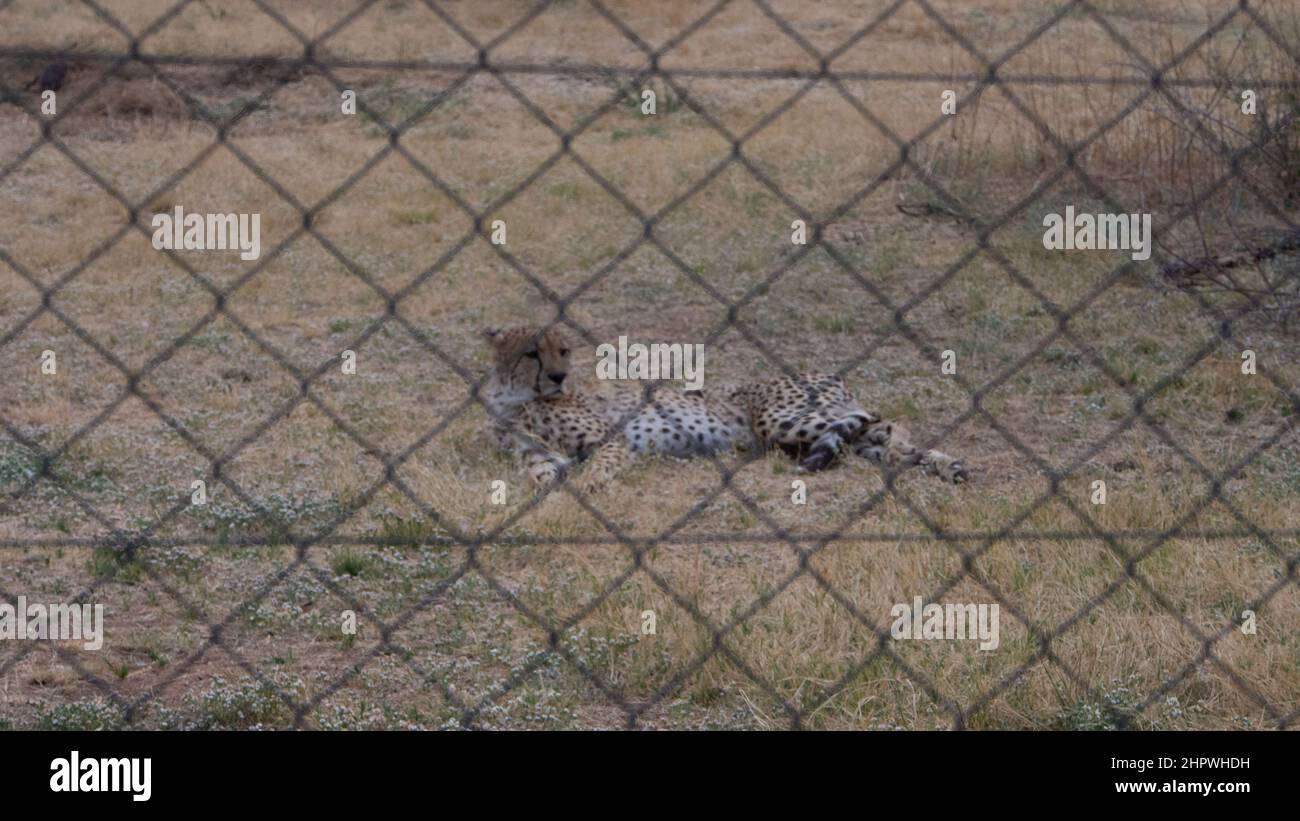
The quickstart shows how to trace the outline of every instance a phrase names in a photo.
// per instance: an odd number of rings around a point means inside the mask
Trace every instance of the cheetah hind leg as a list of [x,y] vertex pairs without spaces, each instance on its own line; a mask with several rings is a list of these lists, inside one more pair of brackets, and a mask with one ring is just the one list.
[[853,413],[832,421],[818,413],[814,412],[807,415],[797,424],[793,426],[793,430],[821,427],[821,431],[812,442],[799,465],[800,472],[816,472],[828,467],[844,445],[857,439],[870,420],[865,414]]
[[853,450],[858,455],[897,471],[917,464],[928,474],[938,476],[945,481],[956,484],[970,480],[968,472],[960,460],[936,450],[922,450],[912,445],[910,433],[900,425],[882,421],[867,428],[853,443]]

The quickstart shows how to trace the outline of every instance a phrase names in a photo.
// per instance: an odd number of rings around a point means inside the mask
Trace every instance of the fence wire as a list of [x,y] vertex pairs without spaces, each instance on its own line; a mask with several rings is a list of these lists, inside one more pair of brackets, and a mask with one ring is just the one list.
[[[279,421],[307,402],[384,468],[384,475],[316,533],[300,534],[286,521],[279,537],[236,536],[221,543],[250,546],[293,545],[296,556],[223,620],[215,622],[145,561],[136,565],[209,633],[206,640],[146,694],[132,698],[82,665],[74,653],[54,645],[55,654],[121,710],[129,727],[148,703],[218,646],[246,673],[277,694],[301,728],[319,704],[357,677],[378,655],[392,653],[459,711],[459,726],[474,727],[485,710],[558,655],[624,713],[629,728],[680,688],[711,659],[722,657],[781,706],[794,729],[884,656],[947,713],[956,729],[1044,661],[1084,691],[1097,697],[1103,685],[1090,681],[1054,652],[1052,644],[1131,581],[1202,647],[1198,655],[1132,709],[1106,706],[1114,725],[1125,728],[1205,663],[1215,667],[1280,730],[1296,724],[1300,706],[1273,703],[1214,652],[1216,644],[1239,625],[1232,620],[1215,633],[1198,628],[1138,570],[1142,561],[1185,530],[1203,506],[1217,502],[1240,526],[1201,534],[1209,538],[1254,538],[1285,566],[1285,575],[1243,606],[1256,611],[1297,580],[1300,553],[1289,554],[1280,542],[1300,535],[1300,530],[1260,528],[1223,493],[1225,486],[1295,427],[1300,398],[1287,382],[1261,362],[1259,370],[1290,403],[1287,419],[1234,464],[1218,474],[1205,466],[1150,413],[1147,403],[1226,341],[1236,342],[1235,322],[1260,306],[1256,296],[1227,311],[1194,290],[1187,291],[1215,321],[1215,336],[1145,390],[1139,391],[1070,326],[1071,320],[1134,270],[1135,262],[1123,262],[1073,305],[1058,305],[991,242],[992,234],[1019,217],[1059,181],[1071,178],[1117,214],[1129,210],[1077,162],[1085,151],[1151,98],[1190,115],[1174,89],[1210,83],[1172,77],[1170,73],[1231,26],[1253,26],[1300,66],[1300,55],[1247,0],[1228,9],[1165,64],[1153,64],[1088,0],[1067,0],[1011,48],[992,56],[983,52],[927,0],[896,0],[831,51],[821,52],[765,0],[720,0],[655,49],[600,0],[587,2],[644,56],[640,68],[591,64],[535,64],[495,60],[493,55],[555,2],[540,0],[491,40],[480,41],[434,0],[419,0],[476,52],[474,62],[323,59],[317,50],[379,1],[365,0],[319,35],[310,38],[265,0],[252,0],[266,18],[301,44],[301,57],[209,57],[144,53],[141,47],[195,1],[182,0],[136,32],[96,0],[80,1],[130,45],[117,54],[0,45],[0,57],[102,64],[100,76],[52,116],[41,116],[30,97],[0,83],[0,95],[40,122],[40,137],[0,170],[0,184],[41,148],[49,145],[125,209],[129,218],[112,236],[48,286],[2,246],[0,260],[41,294],[41,304],[0,338],[1,350],[41,317],[50,314],[126,378],[126,390],[56,449],[46,449],[0,413],[0,426],[37,459],[38,469],[0,502],[2,516],[43,482],[56,486],[109,534],[101,539],[8,539],[0,546],[18,548],[78,545],[112,549],[126,561],[168,546],[213,544],[209,536],[163,536],[163,529],[191,506],[186,497],[141,529],[124,529],[77,490],[57,467],[60,460],[132,397],[138,400],[210,465],[207,480],[218,482],[248,507],[275,522],[279,517],[238,484],[224,469]],[[479,394],[487,379],[457,360],[402,314],[401,303],[479,239],[556,311],[545,330],[562,324],[594,346],[598,339],[569,314],[567,308],[642,247],[654,248],[726,310],[726,317],[701,338],[706,345],[734,330],[778,370],[795,373],[739,315],[807,256],[819,249],[890,314],[893,322],[837,373],[849,374],[893,336],[900,336],[933,362],[941,355],[907,315],[983,254],[1038,301],[1057,326],[1033,348],[982,384],[951,375],[970,400],[967,409],[919,447],[933,449],[970,419],[983,421],[1045,477],[1049,488],[1000,528],[980,533],[944,529],[901,489],[887,467],[882,488],[856,506],[838,529],[816,534],[791,534],[731,481],[759,452],[726,464],[713,456],[719,483],[653,538],[627,535],[567,479],[529,501],[487,533],[464,533],[399,478],[397,469],[468,410],[496,413]],[[221,146],[298,213],[302,224],[229,285],[221,288],[173,249],[162,253],[213,297],[210,312],[136,370],[54,304],[53,297],[134,231],[151,234],[138,218],[154,200],[198,169]],[[338,365],[337,355],[305,371],[233,313],[226,300],[308,235],[386,304],[386,313],[344,346],[355,351],[390,323],[401,328],[465,383],[465,399],[408,447],[391,453],[338,415],[313,389],[317,380]],[[828,546],[847,540],[944,543],[961,561],[961,570],[923,600],[936,601],[968,579],[1025,627],[1037,649],[1003,679],[968,704],[957,703],[894,650],[889,632],[834,586],[809,560]],[[342,92],[350,88],[335,72],[346,69],[457,73],[457,78],[402,121],[391,122],[357,95],[356,106],[389,136],[385,146],[320,202],[305,205],[231,139],[232,129],[308,68]],[[571,128],[563,129],[510,79],[531,74],[586,78],[604,73],[631,74],[630,88],[656,77],[731,146],[729,154],[660,209],[647,213],[573,149],[575,140],[624,99],[622,87]],[[853,81],[969,83],[957,109],[994,87],[1064,160],[1003,213],[974,214],[916,159],[913,152],[946,123],[943,115],[905,141],[844,85]],[[130,64],[143,66],[215,132],[212,144],[139,200],[126,196],[58,137],[58,124],[93,98]],[[316,228],[316,218],[390,156],[400,157],[471,220],[473,227],[406,286],[388,290]],[[642,225],[642,233],[569,293],[557,293],[505,247],[491,242],[486,221],[563,159],[570,160]],[[299,393],[227,449],[213,451],[139,387],[141,381],[219,317],[229,322],[296,381]],[[558,147],[527,178],[479,210],[402,144],[403,135],[481,74],[491,77],[555,137]],[[810,238],[738,299],[730,300],[667,245],[655,228],[726,170],[738,166],[808,225]],[[376,629],[380,641],[313,697],[296,699],[223,639],[233,622],[300,569],[308,573]],[[831,88],[897,149],[897,160],[828,214],[816,214],[796,200],[744,152],[744,146],[820,85]],[[823,229],[851,211],[902,170],[972,228],[976,245],[906,301],[896,302],[827,239]],[[546,648],[475,702],[464,699],[435,671],[421,669],[395,635],[470,575],[478,577],[548,637]],[[728,644],[728,637],[805,576],[876,636],[875,648],[803,708],[794,704]],[[1036,360],[1058,339],[1069,343],[1131,399],[1130,411],[1064,469],[1055,468],[982,405],[984,399]],[[344,535],[337,531],[386,487],[401,493],[447,534],[410,539],[408,545],[461,546],[465,562],[397,617],[385,621],[307,558],[310,547],[335,544],[404,544],[401,538]],[[562,643],[563,632],[581,623],[635,574],[642,574],[713,637],[710,644],[648,698],[631,700]],[[1165,530],[1106,530],[1061,485],[1125,430],[1146,427],[1210,488],[1193,510]],[[1059,625],[1038,624],[974,564],[998,542],[1030,537],[1043,541],[1101,540],[1125,570]],[[711,618],[644,560],[648,550],[669,543],[765,542],[790,548],[798,568],[724,623]],[[527,606],[478,559],[479,548],[507,543],[539,546],[570,543],[622,545],[629,564],[580,610],[557,622]],[[819,67],[815,69],[664,68],[659,61],[725,10],[749,1]],[[831,71],[830,64],[909,6],[917,7],[983,68],[978,72]],[[1144,77],[1012,75],[1006,64],[1071,16],[1091,18],[1131,58]],[[1082,140],[1066,141],[1014,92],[1024,82],[1053,85],[1129,85],[1142,92]],[[680,80],[799,81],[799,89],[742,133],[730,130],[688,92]],[[216,115],[161,69],[172,66],[234,67],[253,64],[279,68],[274,82],[227,117]],[[1191,115],[1186,120],[1227,158],[1231,169],[1154,228],[1154,237],[1165,236],[1228,184],[1241,185],[1292,232],[1300,229],[1242,170],[1242,162],[1263,149],[1267,136],[1233,149]],[[607,537],[551,538],[507,533],[551,493],[566,493],[609,532]],[[737,500],[771,535],[675,535],[723,495]],[[849,528],[889,498],[923,522],[927,534],[861,534]],[[1018,528],[1053,500],[1066,506],[1083,525],[1080,530],[1026,533]],[[1254,76],[1244,86],[1295,90],[1294,82]],[[0,666],[1,677],[33,651],[29,644]],[[108,579],[99,579],[72,600],[86,603]],[[643,390],[641,409],[654,400],[657,384]]]

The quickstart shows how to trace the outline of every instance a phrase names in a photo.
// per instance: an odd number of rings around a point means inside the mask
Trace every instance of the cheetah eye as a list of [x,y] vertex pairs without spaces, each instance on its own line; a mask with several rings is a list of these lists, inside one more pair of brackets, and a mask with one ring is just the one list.
[[523,356],[534,359],[539,359],[539,353],[535,350],[531,351],[527,351]]
[[561,349],[559,353],[561,357],[568,356],[570,352],[569,349]]

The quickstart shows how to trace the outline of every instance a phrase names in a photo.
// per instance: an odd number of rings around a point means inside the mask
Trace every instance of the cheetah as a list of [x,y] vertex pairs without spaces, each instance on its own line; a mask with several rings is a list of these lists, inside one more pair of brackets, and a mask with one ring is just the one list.
[[961,461],[935,450],[915,448],[906,429],[865,410],[836,374],[800,374],[704,391],[657,392],[647,404],[638,392],[627,391],[612,397],[571,390],[568,383],[571,349],[565,333],[557,328],[515,327],[484,332],[493,350],[493,367],[481,394],[489,412],[491,432],[500,448],[523,458],[532,481],[543,488],[560,480],[577,461],[589,461],[581,488],[592,493],[607,484],[638,454],[654,453],[681,457],[710,455],[735,448],[778,447],[800,458],[799,469],[806,472],[823,470],[842,449],[895,470],[914,465],[953,484],[968,481],[968,473]]

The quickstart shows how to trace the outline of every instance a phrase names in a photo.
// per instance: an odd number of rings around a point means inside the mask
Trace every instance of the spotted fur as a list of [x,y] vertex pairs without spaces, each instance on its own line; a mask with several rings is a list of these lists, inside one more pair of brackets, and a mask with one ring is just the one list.
[[494,353],[494,367],[483,392],[499,447],[524,457],[530,477],[541,486],[558,481],[576,461],[590,460],[582,487],[593,492],[613,478],[640,452],[682,456],[708,455],[736,448],[779,447],[799,457],[801,471],[816,471],[827,467],[842,450],[896,469],[917,466],[952,483],[965,482],[969,475],[960,461],[938,451],[916,449],[907,430],[864,410],[839,376],[828,374],[801,374],[701,392],[660,390],[647,403],[638,390],[609,397],[569,390],[571,347],[562,330],[521,327],[486,332]]

